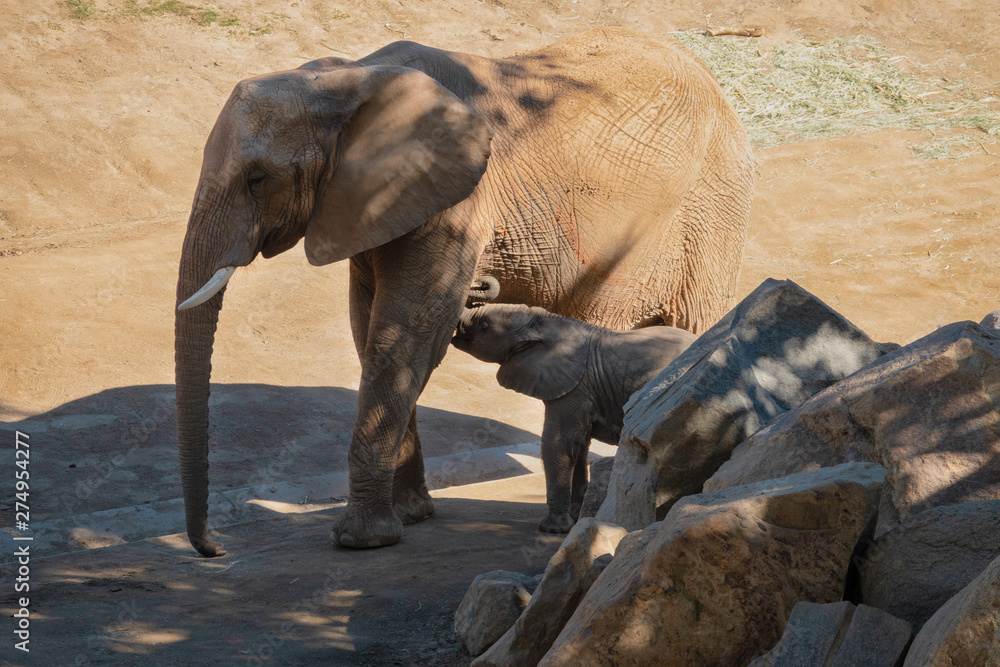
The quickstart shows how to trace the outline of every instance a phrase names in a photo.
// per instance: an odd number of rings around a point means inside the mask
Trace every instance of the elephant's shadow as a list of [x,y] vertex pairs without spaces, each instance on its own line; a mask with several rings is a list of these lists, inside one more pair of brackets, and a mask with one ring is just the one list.
[[[113,388],[69,402],[48,412],[18,421],[0,422],[0,437],[13,446],[16,430],[27,435],[31,453],[32,520],[43,521],[181,498],[181,484],[177,461],[174,385],[161,384]],[[357,391],[336,387],[289,387],[259,384],[213,384],[210,406],[210,487],[212,493],[347,471],[348,451],[356,411]],[[539,441],[539,435],[490,419],[419,406],[418,416],[425,459],[487,448]],[[13,505],[5,502],[0,505],[7,526],[13,523]]]
[[[329,528],[343,508],[300,514],[278,515],[220,530],[229,555],[220,559],[199,558],[184,538],[142,541],[110,549],[96,549],[48,558],[32,574],[47,607],[36,628],[45,641],[31,647],[37,664],[61,664],[78,652],[88,664],[203,664],[207,655],[224,664],[341,665],[463,665],[470,660],[452,629],[456,610],[473,578],[485,571],[504,569],[533,575],[542,572],[565,536],[539,533],[536,522],[544,508],[544,491],[536,486],[502,499],[439,497],[437,514],[431,520],[407,527],[402,542],[389,548],[363,551],[330,548]],[[0,602],[14,609],[12,586],[0,594]]]

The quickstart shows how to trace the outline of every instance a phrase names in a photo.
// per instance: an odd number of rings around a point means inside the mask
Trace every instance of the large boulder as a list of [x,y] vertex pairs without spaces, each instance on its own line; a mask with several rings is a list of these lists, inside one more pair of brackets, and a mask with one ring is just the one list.
[[806,602],[798,602],[793,609],[778,644],[767,653],[752,661],[748,667],[822,667],[843,627],[849,623],[853,615],[854,605],[846,601],[824,604]]
[[472,663],[473,667],[519,667],[536,664],[549,648],[581,600],[610,561],[626,531],[620,527],[602,523],[592,518],[585,518],[578,521],[550,560],[534,594],[524,610],[510,629],[480,657]]
[[784,414],[740,444],[731,457],[705,485],[705,490],[714,490],[848,461],[874,461],[888,469],[890,490],[880,516],[879,535],[903,518],[936,506],[977,501],[996,497],[1000,490],[1000,333],[971,322],[959,322],[941,328],[931,334],[891,353]]
[[876,514],[885,471],[875,464],[855,463],[685,498],[674,505],[663,521],[652,525],[637,538],[624,540],[615,556],[571,618],[539,665],[626,664],[671,666],[746,664],[776,644],[796,603],[803,600],[824,603],[841,600],[851,556]]
[[749,667],[854,667],[862,665],[866,667],[896,667],[904,656],[912,635],[909,624],[882,611],[865,605],[856,606],[849,602],[822,604],[799,602],[793,609],[780,641],[771,651],[750,663]]
[[997,558],[975,579],[942,606],[926,623],[915,637],[903,667],[956,667],[961,666],[1000,667],[1000,558]]
[[861,598],[864,603],[884,610],[908,622],[917,630],[947,601],[983,571],[1000,553],[1000,499],[934,508],[903,520],[902,524],[879,537],[856,560],[860,577]]
[[701,491],[702,483],[728,459],[733,448],[778,415],[878,358],[885,351],[862,331],[793,282],[768,279],[645,386],[633,395],[626,407],[624,425],[606,499],[596,517],[635,530],[661,517],[680,497]]
[[1000,329],[1000,310],[996,310],[986,315],[980,323],[984,328],[995,329]]
[[538,582],[534,578],[518,572],[499,570],[480,574],[474,579],[455,614],[454,630],[471,655],[479,655],[504,634],[515,622],[527,605]]

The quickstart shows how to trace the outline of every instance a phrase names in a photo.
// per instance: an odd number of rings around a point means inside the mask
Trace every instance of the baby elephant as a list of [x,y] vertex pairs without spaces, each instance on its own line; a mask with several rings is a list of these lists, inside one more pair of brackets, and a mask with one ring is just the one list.
[[689,346],[696,336],[678,328],[658,326],[623,332],[608,330],[571,318],[554,315],[541,308],[510,304],[489,304],[465,309],[452,344],[480,360],[501,364],[496,377],[502,386],[545,401],[542,449],[549,514],[539,525],[542,532],[567,533],[577,520],[588,483],[587,455],[591,438],[617,446],[623,424],[624,407],[630,396]]

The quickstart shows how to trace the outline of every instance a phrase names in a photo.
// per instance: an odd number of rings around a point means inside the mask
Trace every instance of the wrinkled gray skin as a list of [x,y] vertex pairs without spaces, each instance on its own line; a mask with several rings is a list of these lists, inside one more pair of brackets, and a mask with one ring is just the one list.
[[588,484],[587,455],[591,438],[617,446],[623,425],[623,409],[628,399],[689,346],[697,336],[675,327],[655,326],[622,333],[591,325],[576,319],[554,315],[541,308],[507,304],[489,304],[465,310],[452,344],[480,360],[500,364],[497,379],[502,386],[542,400],[545,405],[542,450],[549,513],[538,526],[544,532],[565,533],[576,523]]
[[[536,51],[498,60],[398,42],[356,61],[328,57],[289,71],[255,77],[237,84],[208,138],[180,261],[176,300],[179,306],[217,274],[288,250],[304,239],[306,257],[314,265],[350,260],[350,323],[362,367],[355,424],[349,451],[350,495],[331,535],[340,546],[363,548],[392,544],[401,538],[403,525],[431,517],[435,507],[426,487],[415,413],[417,399],[446,351],[475,275],[491,274],[503,285],[497,301],[527,303],[619,330],[661,322],[700,332],[712,324],[730,307],[742,259],[753,186],[753,155],[743,127],[708,69],[675,41],[618,29],[596,29]],[[178,445],[189,540],[206,557],[222,553],[207,527],[209,398],[212,348],[224,291],[204,291],[205,301],[176,313],[175,342]]]

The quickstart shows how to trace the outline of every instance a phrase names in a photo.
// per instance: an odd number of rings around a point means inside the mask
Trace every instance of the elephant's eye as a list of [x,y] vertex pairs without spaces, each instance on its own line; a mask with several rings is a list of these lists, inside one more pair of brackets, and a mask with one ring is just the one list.
[[248,188],[252,191],[262,182],[264,181],[265,177],[263,173],[258,171],[254,171],[249,174],[247,178],[247,184]]
[[485,318],[483,318],[480,322],[480,329],[484,330],[489,330],[491,325],[490,324],[489,320]]

